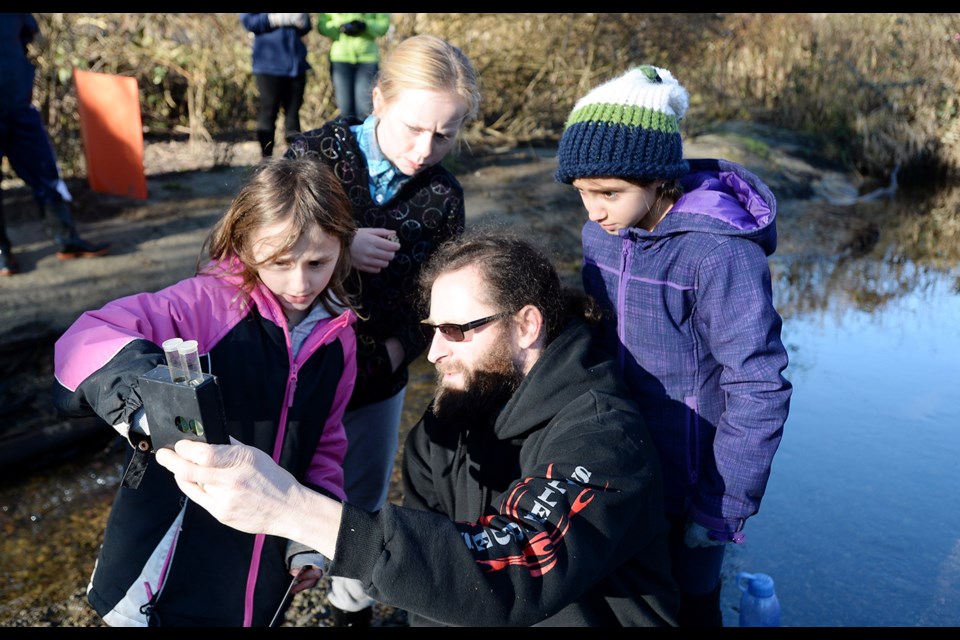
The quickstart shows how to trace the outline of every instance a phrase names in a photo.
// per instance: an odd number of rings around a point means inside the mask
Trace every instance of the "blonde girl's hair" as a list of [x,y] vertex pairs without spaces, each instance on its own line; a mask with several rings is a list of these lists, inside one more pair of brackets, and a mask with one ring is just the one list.
[[[318,299],[332,316],[341,312],[344,306],[357,311],[356,303],[348,291],[348,279],[351,273],[350,248],[356,229],[351,205],[339,181],[327,165],[314,156],[305,154],[294,157],[265,157],[254,168],[227,211],[215,225],[205,240],[196,272],[218,275],[240,275],[242,292],[249,295],[258,281],[257,269],[263,264],[291,250],[304,232],[314,225],[339,240],[340,254],[329,284]],[[289,234],[273,254],[258,262],[254,256],[251,239],[257,229],[280,223],[289,223]],[[205,253],[211,261],[202,268]]]
[[448,91],[458,96],[468,108],[460,127],[478,116],[481,97],[478,75],[471,61],[461,49],[445,40],[436,36],[423,34],[406,38],[387,54],[381,62],[376,84],[385,102],[389,104],[405,89],[418,89],[434,91]]

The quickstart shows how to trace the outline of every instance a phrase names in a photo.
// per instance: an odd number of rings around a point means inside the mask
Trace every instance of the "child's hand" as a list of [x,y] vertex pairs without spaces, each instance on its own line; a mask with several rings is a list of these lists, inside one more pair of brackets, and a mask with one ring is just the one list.
[[396,253],[401,247],[395,231],[384,228],[359,228],[350,247],[352,265],[358,270],[371,273],[378,273],[392,261]]
[[290,573],[296,577],[296,580],[289,592],[294,594],[316,586],[324,574],[321,568],[313,566],[306,566],[299,569],[291,569]]

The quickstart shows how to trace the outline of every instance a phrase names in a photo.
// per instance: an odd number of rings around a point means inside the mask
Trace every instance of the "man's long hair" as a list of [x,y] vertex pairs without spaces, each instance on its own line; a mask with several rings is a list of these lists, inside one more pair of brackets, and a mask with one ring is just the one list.
[[441,245],[421,271],[419,282],[419,294],[424,316],[428,315],[430,296],[433,283],[441,275],[470,266],[479,267],[484,281],[483,289],[477,292],[478,297],[493,306],[506,311],[515,312],[529,304],[538,308],[543,316],[546,328],[545,345],[554,340],[571,317],[582,317],[592,322],[598,319],[599,314],[593,299],[578,290],[562,285],[557,271],[547,253],[520,236],[517,232],[493,227],[474,227],[459,237]]

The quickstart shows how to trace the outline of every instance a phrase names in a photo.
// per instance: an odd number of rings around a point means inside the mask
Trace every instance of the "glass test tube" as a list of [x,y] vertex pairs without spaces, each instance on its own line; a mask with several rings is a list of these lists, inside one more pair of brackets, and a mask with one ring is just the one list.
[[184,361],[184,365],[186,372],[187,382],[197,384],[203,380],[198,351],[198,342],[195,340],[186,340],[179,346],[178,350]]
[[172,338],[162,342],[162,347],[165,353],[167,364],[172,382],[179,383],[187,381],[187,369],[182,355],[179,350],[180,346],[183,344],[183,340],[179,338]]

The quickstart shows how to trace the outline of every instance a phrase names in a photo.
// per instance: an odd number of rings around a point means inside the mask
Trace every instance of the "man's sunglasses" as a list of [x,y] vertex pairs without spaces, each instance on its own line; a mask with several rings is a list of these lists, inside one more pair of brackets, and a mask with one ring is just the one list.
[[432,341],[434,330],[438,330],[443,337],[448,341],[455,342],[460,342],[464,340],[465,336],[465,332],[478,328],[496,320],[512,315],[512,312],[503,312],[462,324],[445,323],[437,325],[430,324],[426,321],[421,321],[421,326],[427,339]]

